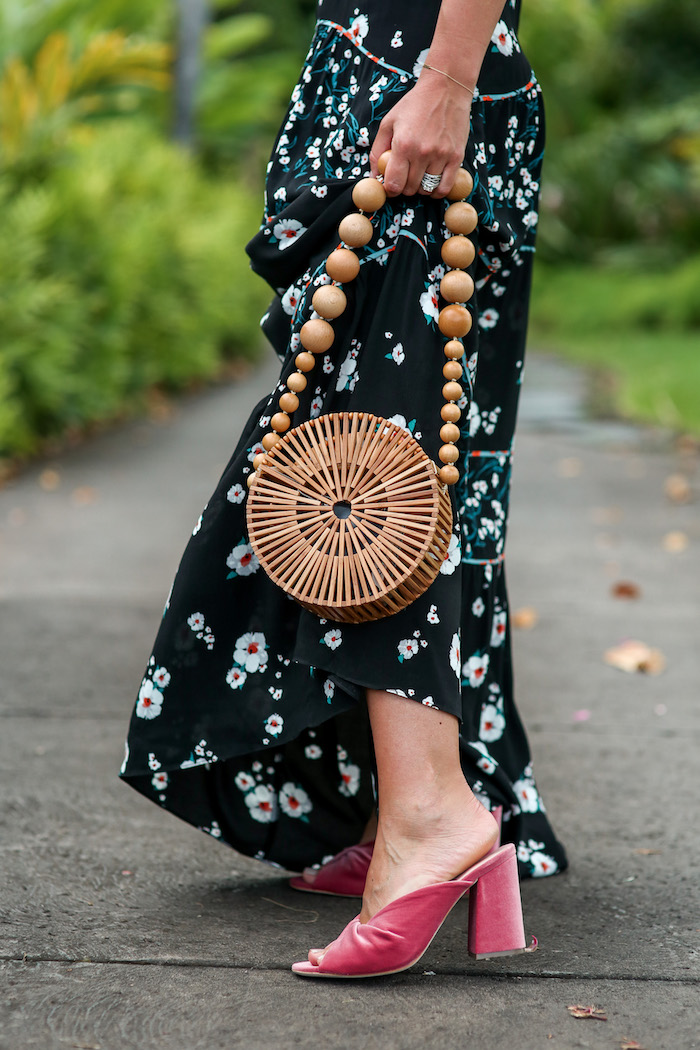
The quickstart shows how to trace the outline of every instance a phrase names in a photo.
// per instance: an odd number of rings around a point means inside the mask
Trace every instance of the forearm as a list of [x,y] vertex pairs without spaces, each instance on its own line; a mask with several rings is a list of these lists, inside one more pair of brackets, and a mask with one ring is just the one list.
[[[505,0],[443,0],[427,59],[427,64],[445,72],[470,88],[474,88],[495,27],[501,16]],[[420,76],[439,77],[439,73],[426,69]]]

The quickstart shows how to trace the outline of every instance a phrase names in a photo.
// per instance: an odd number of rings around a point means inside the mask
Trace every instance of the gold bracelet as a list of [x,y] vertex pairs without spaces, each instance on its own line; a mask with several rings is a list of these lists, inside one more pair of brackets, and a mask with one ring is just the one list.
[[424,62],[423,64],[423,68],[431,70],[440,73],[456,84],[469,92],[474,99],[474,90],[470,88],[466,85],[459,81],[448,73]]

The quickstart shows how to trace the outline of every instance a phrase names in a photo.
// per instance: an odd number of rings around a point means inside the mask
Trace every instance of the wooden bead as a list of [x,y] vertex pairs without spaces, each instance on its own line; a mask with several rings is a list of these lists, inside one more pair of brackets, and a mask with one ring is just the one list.
[[458,201],[450,205],[447,209],[445,215],[445,222],[448,229],[455,234],[469,234],[476,228],[478,221],[478,216],[476,210],[472,205],[462,201]]
[[448,360],[443,367],[443,376],[449,380],[458,380],[462,378],[462,366],[458,361]]
[[258,453],[253,460],[253,466],[257,471],[261,467],[266,458],[265,453]]
[[451,442],[453,443],[458,441],[460,437],[460,430],[454,423],[448,422],[443,424],[439,432],[441,440],[446,443]]
[[387,194],[381,183],[376,178],[364,178],[357,182],[352,191],[352,199],[354,204],[360,209],[366,212],[372,212],[382,207],[385,203]]
[[355,253],[346,248],[338,248],[329,255],[326,264],[326,270],[329,276],[335,281],[346,283],[355,279],[359,273],[360,267],[360,262]]
[[456,423],[461,418],[461,411],[457,405],[451,402],[442,406],[440,413],[442,419],[446,422]]
[[473,179],[470,173],[464,168],[459,168],[456,174],[454,183],[452,188],[447,195],[449,201],[457,201],[469,196],[473,189]]
[[391,155],[391,150],[386,150],[379,158],[377,164],[378,170],[381,175],[384,175],[385,173],[388,162]]
[[274,432],[263,435],[262,442],[263,447],[266,451],[270,451],[281,439],[280,435]]
[[446,485],[454,485],[459,479],[459,470],[452,464],[446,464],[438,470],[438,477],[441,482]]
[[464,345],[459,341],[454,339],[447,342],[444,347],[444,353],[447,358],[456,360],[463,356],[464,352]]
[[315,359],[311,353],[302,351],[295,358],[295,363],[300,372],[307,372],[313,369],[315,364]]
[[443,385],[442,392],[443,396],[446,401],[457,401],[461,397],[463,392],[460,384],[455,381],[449,381]]
[[296,393],[303,391],[307,385],[307,380],[305,376],[299,372],[295,372],[290,374],[285,382],[290,390]]
[[303,346],[314,354],[324,352],[332,346],[335,334],[332,326],[325,320],[319,318],[306,321],[300,331],[300,340]]
[[459,458],[459,451],[455,444],[449,443],[442,446],[439,451],[439,458],[444,463],[455,463]]
[[285,413],[293,412],[299,407],[299,398],[293,392],[286,392],[279,398],[279,406]]
[[463,235],[457,235],[449,238],[444,241],[441,250],[441,255],[443,260],[447,266],[455,268],[467,268],[474,260],[476,252],[473,242]]
[[471,315],[465,306],[455,304],[451,304],[441,310],[438,317],[438,325],[442,333],[451,338],[460,338],[466,335],[470,330],[472,326],[472,320]]
[[290,425],[290,420],[286,412],[277,412],[272,417],[270,423],[271,426],[274,431],[281,433],[287,430]]
[[463,303],[470,299],[474,291],[474,283],[472,277],[462,269],[454,269],[447,272],[442,279],[440,286],[440,293],[443,298],[449,302],[458,303]]
[[346,308],[347,304],[347,299],[345,294],[342,289],[334,285],[324,285],[317,289],[312,298],[312,308],[323,318],[330,319],[334,319],[340,316]]
[[372,238],[374,231],[371,221],[364,215],[354,213],[344,217],[341,221],[338,228],[339,235],[342,241],[351,247],[358,247],[366,245]]
[[254,472],[248,476],[246,484],[249,489],[252,486],[254,482],[257,478],[257,474]]

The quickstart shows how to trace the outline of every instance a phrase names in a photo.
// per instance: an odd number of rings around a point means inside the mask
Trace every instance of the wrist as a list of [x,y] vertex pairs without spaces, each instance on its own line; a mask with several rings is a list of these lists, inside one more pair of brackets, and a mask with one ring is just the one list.
[[475,88],[468,83],[461,80],[442,68],[437,68],[431,64],[425,63],[419,76],[417,83],[429,84],[434,87],[439,85],[441,92],[447,95],[451,100],[463,102],[467,105],[471,105],[474,97]]

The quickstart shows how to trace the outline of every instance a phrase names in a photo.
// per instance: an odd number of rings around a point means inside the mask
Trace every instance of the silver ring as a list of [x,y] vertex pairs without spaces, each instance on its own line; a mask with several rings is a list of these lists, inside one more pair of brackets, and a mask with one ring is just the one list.
[[427,192],[433,192],[439,185],[442,178],[442,174],[433,174],[426,172],[421,180],[420,186]]

